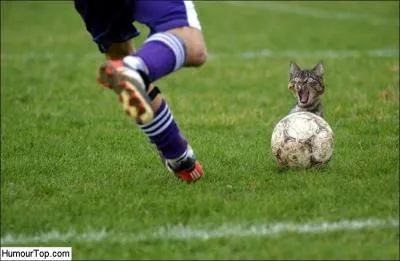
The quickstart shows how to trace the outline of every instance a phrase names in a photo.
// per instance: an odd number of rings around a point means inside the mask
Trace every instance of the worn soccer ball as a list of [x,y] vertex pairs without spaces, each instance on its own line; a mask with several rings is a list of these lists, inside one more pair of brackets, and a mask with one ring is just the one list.
[[322,166],[329,162],[332,156],[334,148],[334,134],[328,122],[322,118],[310,112],[297,112],[288,115],[279,121],[273,131],[271,139],[271,146],[273,155],[275,156],[280,167],[310,168],[316,165]]

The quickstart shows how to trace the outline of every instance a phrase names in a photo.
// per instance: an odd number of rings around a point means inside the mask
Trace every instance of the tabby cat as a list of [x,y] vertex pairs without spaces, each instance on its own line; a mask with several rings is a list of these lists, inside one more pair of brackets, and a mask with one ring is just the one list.
[[294,94],[296,96],[297,102],[290,112],[291,113],[303,111],[307,111],[323,117],[323,110],[322,105],[320,99],[325,89],[323,75],[324,77],[324,69],[322,61],[315,65],[313,69],[306,69],[302,70],[295,62],[290,62],[290,74],[288,87]]

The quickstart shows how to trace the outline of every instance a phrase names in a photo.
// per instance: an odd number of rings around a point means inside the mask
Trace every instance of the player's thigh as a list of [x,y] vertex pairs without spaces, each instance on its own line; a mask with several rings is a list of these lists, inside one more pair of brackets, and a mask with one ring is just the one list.
[[166,0],[161,2],[155,1],[135,1],[134,14],[135,20],[140,22],[149,26],[151,35],[158,32],[171,32],[183,39],[187,51],[186,66],[198,66],[204,63],[206,59],[206,47],[203,35],[201,29],[201,25],[194,5],[192,1],[174,0]]

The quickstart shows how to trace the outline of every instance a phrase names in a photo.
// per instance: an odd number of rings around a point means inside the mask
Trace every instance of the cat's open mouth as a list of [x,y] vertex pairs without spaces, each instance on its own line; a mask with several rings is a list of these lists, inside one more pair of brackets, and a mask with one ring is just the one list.
[[299,99],[300,103],[305,104],[307,104],[309,97],[309,90],[307,89],[300,89],[298,92]]

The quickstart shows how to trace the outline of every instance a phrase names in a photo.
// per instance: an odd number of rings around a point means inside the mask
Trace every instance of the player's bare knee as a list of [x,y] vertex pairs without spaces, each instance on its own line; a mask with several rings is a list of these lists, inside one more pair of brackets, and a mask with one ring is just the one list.
[[188,53],[187,60],[187,66],[199,67],[203,65],[206,62],[207,58],[207,52],[205,47],[203,46],[197,46],[199,47],[192,48],[191,52]]
[[204,41],[202,32],[196,28],[185,26],[186,27],[181,27],[169,30],[169,32],[174,34],[181,38],[184,42],[186,51],[186,61],[185,66],[190,67],[199,67],[205,63],[207,59],[207,53],[206,46]]

